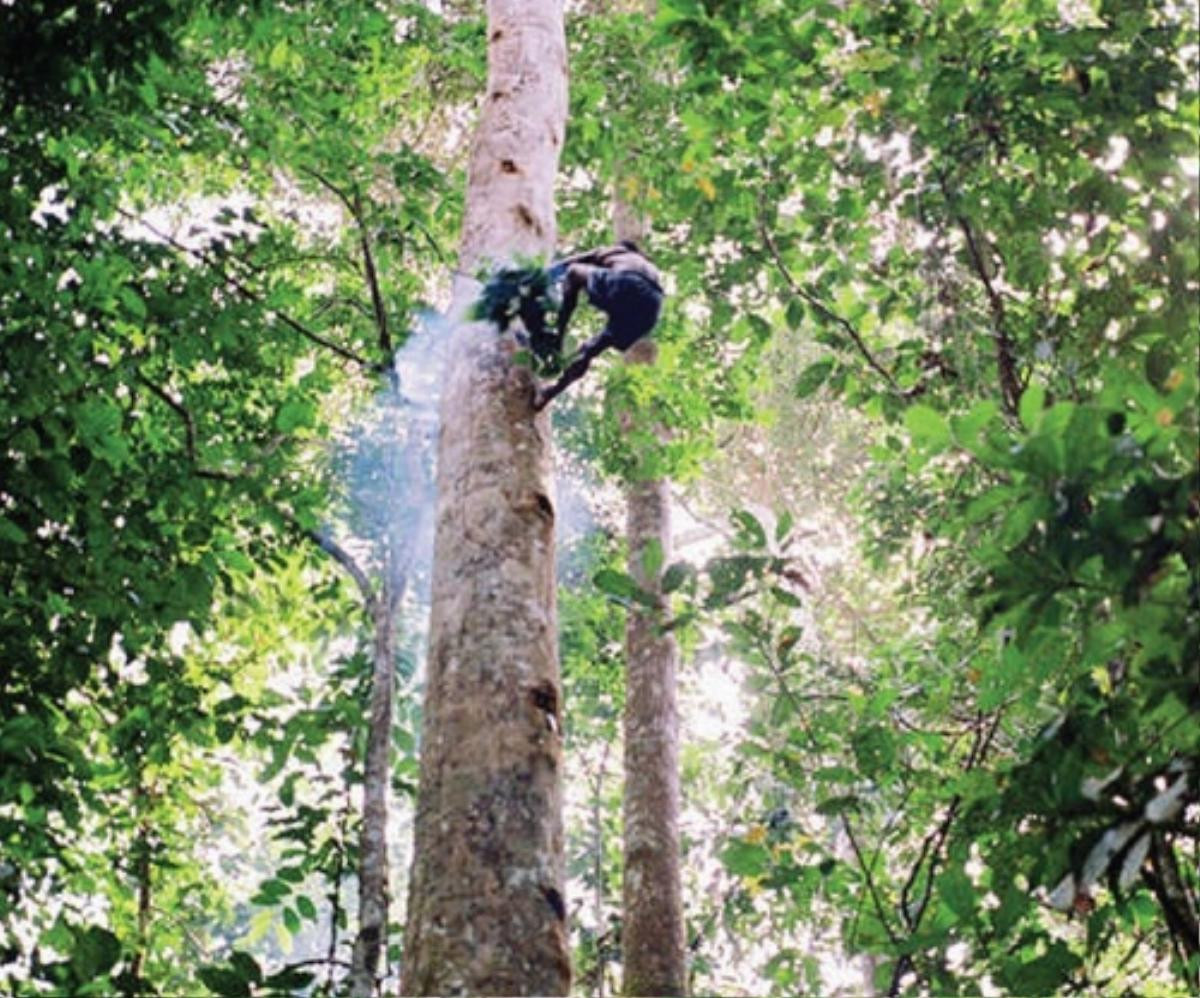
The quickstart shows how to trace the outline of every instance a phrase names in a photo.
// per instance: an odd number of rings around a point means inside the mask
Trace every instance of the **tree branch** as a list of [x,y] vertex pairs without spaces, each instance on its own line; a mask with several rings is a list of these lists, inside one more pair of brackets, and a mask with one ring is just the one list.
[[309,167],[301,167],[302,171],[310,176],[339,199],[347,209],[359,231],[359,240],[362,253],[364,278],[370,294],[382,358],[380,368],[394,377],[393,364],[394,349],[385,306],[360,196],[356,189],[352,195],[317,170]]
[[[917,862],[912,869],[900,894],[900,914],[908,929],[910,937],[916,933],[927,909],[942,851],[962,802],[962,794],[955,794],[943,818],[936,828],[925,837]],[[986,734],[982,733],[985,714],[980,713],[977,718],[976,738],[964,766],[965,771],[973,770],[983,760],[999,727],[1003,712],[997,711]],[[906,953],[897,962],[888,991],[889,996],[898,995],[901,981],[906,972],[915,968],[912,956]],[[923,892],[914,914],[910,914],[909,895],[928,858],[928,865]]]
[[180,399],[176,398],[168,391],[145,376],[140,370],[136,370],[136,376],[139,382],[177,414],[184,424],[185,436],[185,445],[188,459],[193,467],[193,473],[198,477],[206,479],[230,482],[237,481],[242,475],[222,470],[206,468],[201,465],[198,454],[196,425],[193,415]]
[[[211,255],[203,250],[190,247],[148,221],[119,207],[117,213],[128,220],[142,226],[169,245],[184,254],[192,257],[213,268],[224,283],[250,301],[261,302],[261,296],[237,277],[225,271]],[[314,331],[284,312],[275,310],[275,314],[283,324],[310,341],[325,348],[367,370],[379,371],[384,368],[371,364],[366,358]]]
[[883,928],[893,946],[899,947],[900,940],[891,926],[880,898],[870,869],[854,835],[851,823],[846,816],[842,815],[842,822],[853,851],[866,880],[869,893],[878,917]]
[[904,394],[892,375],[875,357],[866,344],[858,330],[847,320],[831,310],[812,293],[797,281],[783,262],[781,255],[765,221],[760,215],[759,229],[765,245],[775,263],[780,274],[793,294],[805,302],[827,321],[836,324],[842,328],[868,364],[875,371],[883,378],[891,390],[899,394]]
[[[281,516],[297,531],[332,557],[350,576],[360,591],[367,612],[374,615],[378,598],[366,574],[353,556],[324,532],[305,527],[291,511],[280,507],[275,507]],[[140,383],[175,412],[184,423],[187,457],[197,477],[228,482],[235,482],[246,478],[246,468],[240,473],[204,468],[198,461],[196,425],[193,415],[183,403],[137,370],[136,375]],[[268,454],[279,447],[280,439],[276,438],[263,453]]]
[[995,343],[997,364],[1003,403],[1010,414],[1016,415],[1022,389],[1016,370],[1014,345],[1007,331],[1007,319],[1003,300],[993,283],[973,228],[965,216],[957,215],[955,220],[966,241],[973,271],[984,287],[993,321],[993,338]]
[[376,611],[378,597],[367,575],[354,557],[325,532],[303,526],[295,515],[282,507],[279,512],[289,524],[303,536],[329,555],[342,567],[355,583],[363,599],[366,611],[373,616]]
[[383,358],[382,362],[392,374],[394,365],[394,349],[389,327],[387,313],[382,294],[368,232],[363,221],[360,207],[356,219],[360,232],[360,242],[363,254],[364,276],[370,292],[379,340],[379,347]]
[[[965,239],[972,272],[983,286],[992,318],[992,336],[995,344],[997,365],[1002,401],[1007,412],[1011,415],[1017,415],[1022,386],[1016,372],[1015,347],[1007,329],[1007,316],[1003,298],[994,284],[975,231],[967,217],[956,209],[953,215],[954,221]],[[947,175],[941,172],[938,176],[939,185],[948,205],[953,209],[957,199],[951,190]]]

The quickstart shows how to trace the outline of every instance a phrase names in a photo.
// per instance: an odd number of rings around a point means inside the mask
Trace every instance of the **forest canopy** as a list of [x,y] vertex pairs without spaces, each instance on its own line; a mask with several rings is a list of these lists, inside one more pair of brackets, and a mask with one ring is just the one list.
[[[1200,986],[1200,36],[1193,0],[657,0],[575,0],[565,5],[569,107],[555,185],[558,254],[610,242],[614,209],[638,216],[668,292],[652,365],[606,358],[550,408],[558,474],[554,575],[561,688],[533,697],[535,719],[563,741],[565,895],[543,889],[568,934],[573,993],[603,996],[622,987],[624,621],[639,613],[679,645],[679,841],[688,990],[697,994],[1195,994]],[[459,265],[473,130],[489,99],[486,5],[447,0],[247,2],[20,0],[0,5],[0,991],[19,994],[397,994],[422,748],[439,390],[449,375],[450,283],[478,276]],[[633,542],[619,511],[622,488],[669,480],[676,551]],[[371,937],[359,888],[373,846],[385,902]],[[381,761],[387,839],[371,838],[371,758]],[[600,327],[581,307],[579,339]]]

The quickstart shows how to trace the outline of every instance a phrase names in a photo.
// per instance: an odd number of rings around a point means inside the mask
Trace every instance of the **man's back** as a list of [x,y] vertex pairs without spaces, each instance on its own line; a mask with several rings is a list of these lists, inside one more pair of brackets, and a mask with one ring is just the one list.
[[621,245],[617,245],[603,251],[597,255],[597,264],[615,272],[629,272],[638,273],[648,278],[656,285],[661,285],[660,276],[656,267],[641,253]]

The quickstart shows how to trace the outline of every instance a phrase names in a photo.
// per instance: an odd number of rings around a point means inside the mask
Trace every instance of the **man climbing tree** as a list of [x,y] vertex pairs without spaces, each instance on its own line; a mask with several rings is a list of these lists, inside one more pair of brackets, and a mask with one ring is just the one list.
[[586,291],[589,302],[607,315],[607,322],[601,333],[585,342],[556,383],[537,392],[533,406],[539,410],[586,373],[591,361],[610,346],[625,351],[651,331],[659,318],[663,295],[659,272],[633,240],[623,240],[617,244],[569,257],[557,263],[550,273],[563,269],[564,290],[557,321],[557,350],[561,350],[567,327],[576,307],[580,291]]

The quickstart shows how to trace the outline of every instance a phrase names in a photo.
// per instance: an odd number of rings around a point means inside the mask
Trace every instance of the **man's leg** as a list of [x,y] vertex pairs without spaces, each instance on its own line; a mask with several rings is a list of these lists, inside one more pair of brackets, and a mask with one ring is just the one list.
[[583,344],[574,360],[570,363],[556,382],[547,388],[539,388],[535,394],[533,405],[535,410],[540,410],[586,373],[592,360],[611,345],[612,346],[607,327],[601,334],[587,341]]

